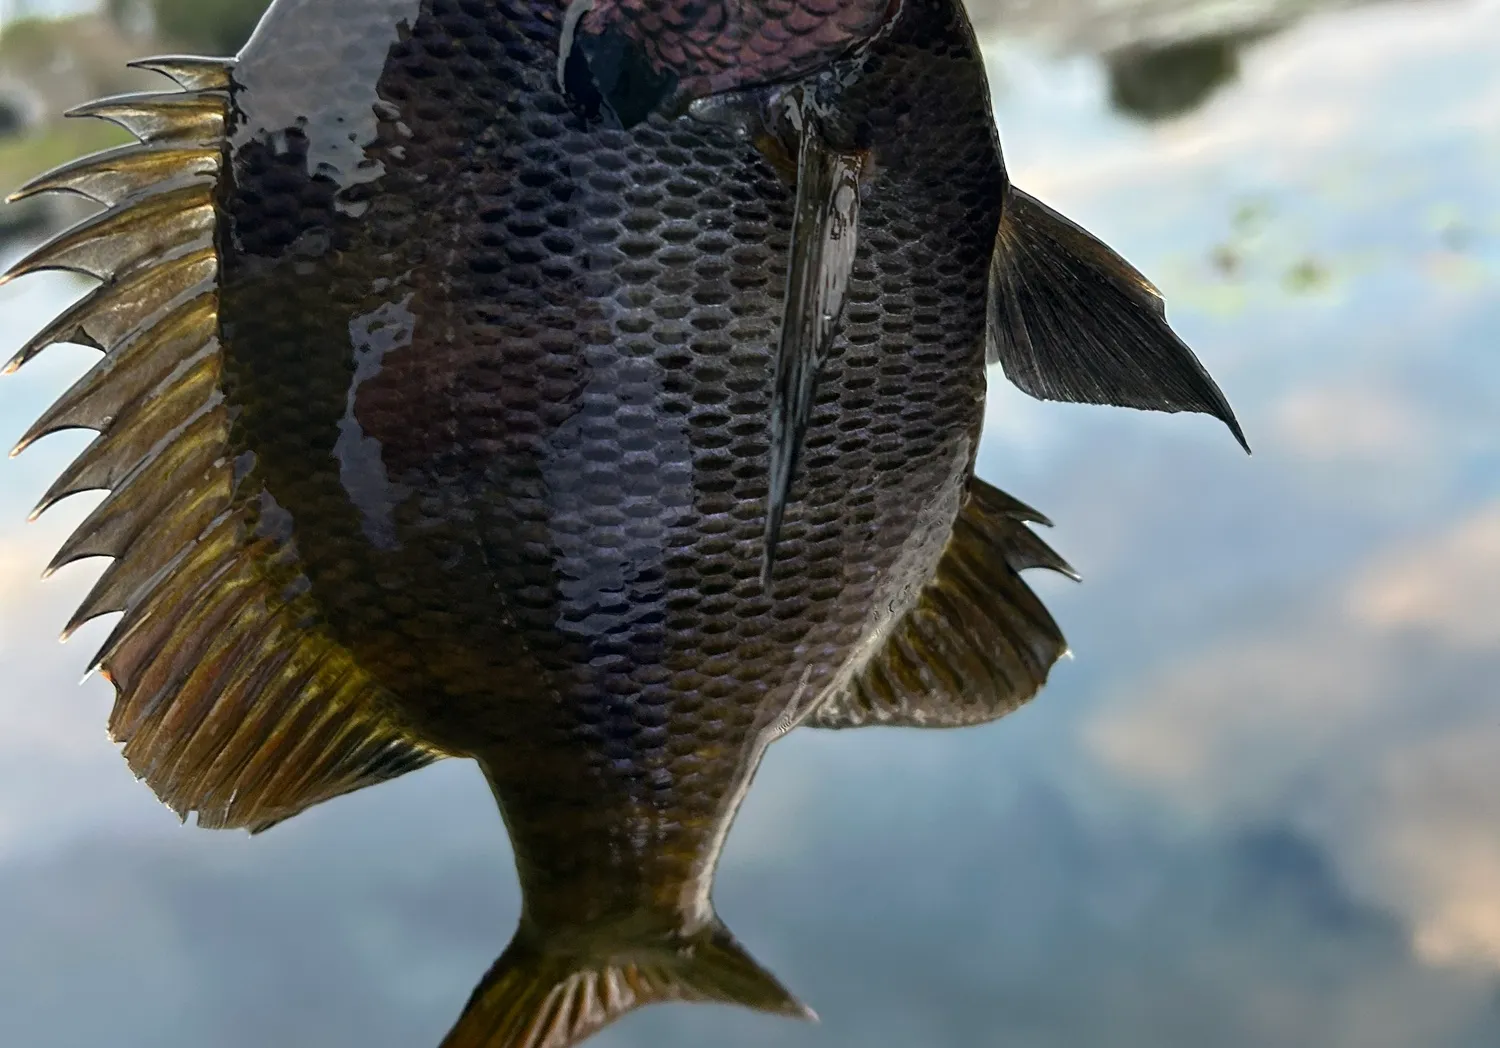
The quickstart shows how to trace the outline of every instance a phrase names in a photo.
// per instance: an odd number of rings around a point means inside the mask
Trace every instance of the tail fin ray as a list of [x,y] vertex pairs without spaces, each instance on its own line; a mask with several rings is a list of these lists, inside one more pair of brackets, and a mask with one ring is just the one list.
[[702,932],[676,942],[623,950],[609,956],[594,956],[573,952],[551,951],[521,931],[481,981],[441,1048],[570,1048],[627,1013],[645,1005],[672,1001],[732,1003],[771,1013],[812,1020],[817,1017],[747,954],[717,919]]

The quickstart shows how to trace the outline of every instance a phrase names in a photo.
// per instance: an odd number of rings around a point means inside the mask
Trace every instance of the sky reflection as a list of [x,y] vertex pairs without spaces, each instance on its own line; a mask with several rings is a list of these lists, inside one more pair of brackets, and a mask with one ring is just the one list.
[[[1038,702],[998,725],[956,733],[796,733],[772,750],[728,846],[718,897],[725,921],[825,1019],[818,1028],[703,1006],[646,1010],[598,1037],[601,1048],[680,1044],[826,1046],[1479,1048],[1500,1043],[1500,517],[1494,405],[1500,402],[1500,5],[1432,1],[1370,5],[1312,17],[1239,52],[1239,78],[1189,115],[1150,125],[1112,116],[1104,66],[989,32],[997,112],[1015,182],[1103,236],[1164,288],[1173,321],[1222,383],[1257,453],[1247,461],[1212,420],[1034,403],[996,378],[980,472],[1056,520],[1049,536],[1085,581],[1036,579],[1077,652]],[[75,686],[107,622],[58,647],[54,636],[100,569],[71,567],[44,584],[35,575],[96,498],[77,497],[28,527],[23,515],[85,438],[53,436],[0,472],[0,1044],[56,1048],[104,1041],[162,1046],[413,1046],[434,1043],[510,933],[517,905],[505,835],[475,769],[454,762],[322,807],[257,840],[184,829],[132,778],[104,733],[110,690],[97,678]],[[7,443],[94,355],[62,347],[0,384],[0,443]],[[36,277],[0,290],[0,354],[9,351],[82,289],[64,278]]]

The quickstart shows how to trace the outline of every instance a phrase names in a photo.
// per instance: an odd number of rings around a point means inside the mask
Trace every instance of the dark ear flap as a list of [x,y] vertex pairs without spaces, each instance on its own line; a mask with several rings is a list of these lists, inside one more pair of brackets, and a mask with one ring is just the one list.
[[1013,188],[1006,200],[992,264],[988,332],[988,355],[1022,391],[1042,400],[1103,404],[1169,412],[1190,411],[1206,413],[1223,421],[1246,451],[1249,447],[1226,399],[1196,357],[1167,325],[1161,293],[1125,260],[1085,230],[1028,195]]
[[622,128],[630,128],[643,121],[666,104],[676,90],[679,77],[672,69],[658,69],[641,43],[616,23],[585,32],[579,23],[594,5],[592,0],[573,0],[566,10],[559,48],[558,81],[564,92],[590,117],[598,116],[601,109],[607,110]]

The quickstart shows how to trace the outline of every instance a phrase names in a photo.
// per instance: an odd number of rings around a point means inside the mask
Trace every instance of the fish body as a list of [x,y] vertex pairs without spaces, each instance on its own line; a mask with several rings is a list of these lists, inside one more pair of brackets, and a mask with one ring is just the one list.
[[488,777],[512,840],[524,899],[520,928],[444,1044],[562,1048],[640,1003],[723,999],[796,1016],[808,1011],[740,948],[714,914],[709,895],[719,851],[767,745],[796,726],[955,725],[992,721],[1035,695],[1065,644],[1018,572],[1067,566],[1025,525],[1043,518],[973,476],[987,355],[1036,395],[1232,415],[1194,358],[1169,334],[1150,285],[1098,242],[1008,185],[974,34],[953,0],[905,0],[871,15],[831,3],[802,43],[754,63],[726,55],[711,76],[687,62],[705,18],[758,17],[736,40],[759,39],[803,9],[693,9],[662,31],[657,9],[620,8],[605,22],[543,0],[277,0],[237,61],[160,60],[184,90],[94,107],[137,132],[143,144],[46,175],[25,192],[72,188],[111,207],[16,267],[78,269],[101,278],[101,288],[21,350],[19,363],[55,340],[95,344],[106,356],[25,438],[76,425],[102,433],[43,502],[95,486],[113,492],[57,558],[116,557],[76,620],[124,611],[99,660],[120,693],[110,727],[136,771],[174,808],[206,825],[266,828],[314,804],[451,755],[476,759]]
[[[483,762],[507,816],[535,920],[595,924],[659,909],[662,921],[707,920],[706,887],[718,841],[766,743],[799,704],[809,708],[934,572],[970,474],[982,410],[985,265],[999,215],[998,167],[979,79],[967,85],[968,109],[918,133],[951,160],[916,172],[902,160],[861,215],[872,258],[853,275],[845,336],[826,364],[770,587],[760,580],[773,369],[795,190],[735,127],[686,119],[604,131],[577,116],[555,83],[556,18],[523,4],[488,4],[485,18],[424,10],[403,42],[389,22],[377,81],[310,112],[302,135],[288,105],[306,104],[295,44],[281,44],[280,27],[318,45],[307,61],[343,65],[345,48],[323,46],[367,17],[326,3],[327,26],[310,25],[300,9],[276,9],[235,69],[240,125],[232,131],[221,294],[227,396],[238,408],[229,448],[252,459],[239,484],[282,515],[319,622],[408,709],[422,739]],[[342,130],[373,109],[379,112],[362,151],[346,147]],[[511,63],[463,61],[476,44],[503,49]]]

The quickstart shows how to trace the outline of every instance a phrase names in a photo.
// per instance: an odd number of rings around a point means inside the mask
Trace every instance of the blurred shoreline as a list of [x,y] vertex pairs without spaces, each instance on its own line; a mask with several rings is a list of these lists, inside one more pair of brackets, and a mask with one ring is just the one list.
[[[231,52],[268,0],[103,0],[94,13],[76,13],[76,5],[13,2],[0,23],[0,192],[7,193],[56,164],[127,140],[123,132],[98,122],[72,122],[61,117],[69,108],[106,95],[161,88],[160,78],[127,67],[134,58],[181,50]],[[1143,122],[1171,121],[1198,109],[1239,76],[1242,51],[1317,12],[1393,0],[1234,0],[1207,4],[1191,0],[969,0],[968,9],[980,38],[1019,42],[1052,56],[1085,55],[1099,61],[1108,80],[1110,104],[1118,114]],[[0,245],[62,227],[92,210],[85,201],[55,196],[0,205]],[[158,28],[164,18],[183,26],[177,36]]]

